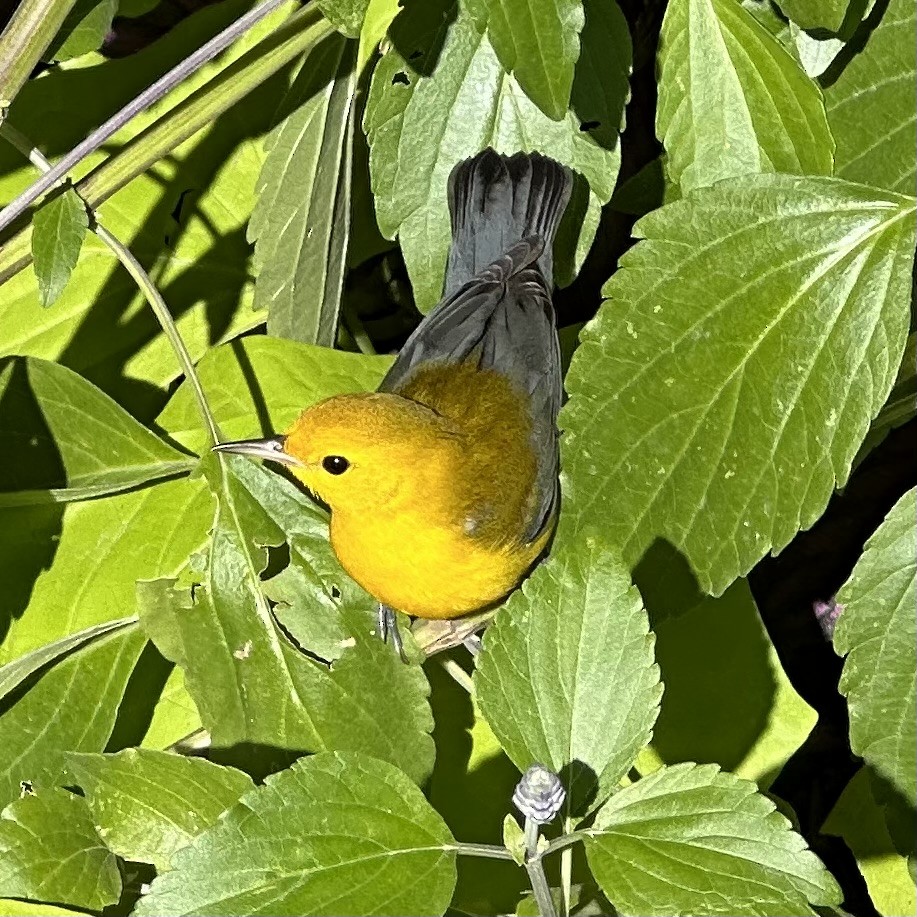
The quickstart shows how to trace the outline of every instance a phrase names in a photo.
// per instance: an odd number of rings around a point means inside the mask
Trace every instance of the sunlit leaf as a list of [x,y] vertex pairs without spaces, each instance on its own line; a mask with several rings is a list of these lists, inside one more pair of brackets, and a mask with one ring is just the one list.
[[37,506],[5,509],[0,516],[0,576],[8,591],[7,610],[12,616],[9,631],[0,648],[0,663],[6,662],[47,643],[94,625],[136,613],[135,582],[140,578],[176,575],[186,563],[188,556],[203,546],[213,515],[213,501],[203,480],[184,478],[125,494],[72,504],[65,508]]
[[[209,346],[265,321],[265,315],[251,310],[253,286],[244,231],[254,203],[255,182],[262,163],[260,135],[268,131],[283,75],[259,88],[204,130],[111,197],[99,210],[102,223],[131,248],[145,266],[150,267],[191,353],[198,358]],[[110,393],[128,392],[149,410],[150,394],[136,379],[161,386],[179,376],[181,370],[146,301],[109,249],[90,234],[66,290],[52,310],[40,309],[35,278],[24,270],[5,284],[0,309],[0,355],[21,354],[62,361]],[[92,55],[51,70],[24,86],[9,120],[52,160],[72,148],[108,116],[250,7],[250,0],[224,0],[186,18],[149,47],[118,60]],[[295,4],[288,5],[245,34],[232,48],[183,81],[178,91],[141,114],[73,173],[78,180],[208,80],[214,79],[283,20]],[[0,144],[0,199],[9,200],[35,179],[35,169],[7,144]]]
[[371,0],[317,0],[318,5],[322,12],[334,25],[337,29],[350,38],[355,38],[359,36]]
[[747,582],[741,579],[718,598],[708,597],[692,608],[654,620],[651,612],[651,626],[656,636],[655,652],[665,690],[651,745],[639,755],[634,767],[646,774],[665,764],[693,761],[715,763],[766,790],[785,764],[803,744],[818,720],[817,714],[796,692],[764,627]]
[[813,30],[824,29],[835,33],[839,31],[844,21],[849,4],[849,0],[780,0],[779,6],[785,15],[801,28]]
[[911,0],[890,0],[879,23],[869,35],[864,49],[850,59],[839,75],[825,90],[829,124],[837,144],[835,167],[838,176],[904,194],[914,195],[917,167],[917,145],[915,141],[914,87],[917,69],[913,50],[917,41],[917,8]]
[[686,191],[710,185],[721,179],[763,172],[820,175],[831,175],[833,146],[819,89],[781,45],[735,0],[673,0],[667,7],[661,35],[659,99],[656,131],[666,149],[666,167],[669,177]]
[[42,789],[36,792],[28,792],[5,808],[0,816],[0,895],[36,899],[40,901],[63,902],[93,910],[99,910],[120,900],[121,878],[116,857],[104,844],[95,827],[84,799],[62,789]]
[[521,771],[536,761],[559,773],[567,791],[572,814],[581,815],[604,800],[619,782],[651,735],[662,690],[646,613],[627,571],[597,535],[590,534],[558,544],[550,556],[508,601],[488,630],[475,674],[476,698],[488,723]]
[[307,55],[283,105],[292,110],[266,140],[267,157],[258,179],[256,204],[248,228],[248,240],[255,242],[255,307],[268,311],[268,330],[272,335],[330,347],[335,344],[350,221],[350,175],[353,119],[351,112],[356,82],[355,43],[333,35]]
[[701,190],[642,219],[636,230],[646,239],[628,252],[605,290],[610,299],[584,331],[565,383],[571,398],[562,415],[566,504],[561,524],[600,524],[632,564],[658,539],[667,540],[685,556],[704,590],[719,594],[770,550],[779,550],[821,514],[834,488],[845,482],[858,447],[891,389],[907,334],[914,239],[914,202],[831,179],[756,176]]
[[34,269],[38,282],[40,302],[44,306],[50,306],[57,300],[66,286],[77,263],[88,227],[88,216],[85,206],[74,190],[68,188],[50,200],[36,212],[33,221],[32,248]]
[[904,801],[912,807],[917,796],[917,688],[915,682],[917,667],[917,622],[913,611],[917,605],[917,546],[914,529],[917,516],[917,490],[911,490],[898,502],[869,541],[848,582],[837,595],[837,601],[843,608],[833,637],[836,651],[847,656],[839,688],[849,703],[851,747],[902,795]]
[[210,826],[246,792],[254,787],[251,778],[240,771],[201,759],[162,752],[132,748],[114,755],[70,753],[67,757],[67,770],[85,794],[93,820],[111,851],[128,860],[152,863],[159,872],[167,871],[172,854]]
[[514,77],[502,67],[488,37],[480,33],[469,12],[446,0],[425,0],[404,11],[392,24],[392,45],[374,71],[364,122],[370,143],[372,183],[380,228],[387,237],[399,236],[418,305],[426,312],[440,297],[451,233],[446,198],[446,181],[454,164],[490,145],[504,153],[535,149],[570,166],[584,177],[588,189],[580,183],[561,226],[556,249],[556,281],[568,284],[584,258],[596,229],[599,207],[611,197],[619,163],[618,132],[628,91],[630,43],[625,20],[615,4],[588,3],[570,109],[562,121],[551,121],[526,95]]
[[[392,357],[353,354],[266,336],[251,336],[209,351],[198,367],[199,376],[221,430],[227,439],[241,439],[285,431],[306,407],[332,395],[375,389],[392,363]],[[183,382],[158,419],[158,423],[174,440],[195,451],[201,451],[207,447],[207,435],[203,428],[190,385]],[[258,428],[261,423],[267,424],[266,430]]]
[[479,28],[487,30],[488,37],[504,69],[513,73],[523,91],[546,114],[555,120],[563,120],[569,105],[575,65],[580,53],[579,38],[585,19],[582,0],[555,0],[533,4],[523,0],[474,0],[469,5]]
[[[407,665],[372,633],[373,621],[370,609],[345,608],[339,613],[353,643],[330,669],[302,653],[278,626],[262,587],[261,575],[267,564],[267,548],[310,535],[322,514],[308,498],[285,480],[243,457],[211,458],[205,466],[218,503],[210,547],[190,573],[197,582],[190,593],[163,579],[140,587],[141,621],[162,653],[184,669],[187,687],[215,744],[254,742],[297,750],[351,749],[364,751],[397,764],[418,781],[429,773],[433,755],[427,681],[418,666]],[[334,590],[317,573],[310,598],[320,612]],[[323,562],[330,567],[331,557],[325,541]]]
[[63,780],[67,751],[99,752],[103,750],[114,726],[118,708],[129,678],[146,640],[135,626],[103,636],[66,657],[41,674],[21,695],[6,699],[0,713],[0,748],[4,749],[0,763],[0,805],[20,797],[22,783],[37,789],[51,788]]
[[0,701],[26,679],[49,663],[93,642],[106,634],[133,626],[136,619],[126,618],[97,625],[47,644],[8,663],[0,668]]
[[57,35],[45,55],[46,59],[60,62],[98,50],[111,29],[113,18],[119,10],[119,0],[77,0],[64,21]]
[[880,914],[891,917],[917,912],[917,890],[909,870],[907,857],[896,850],[885,823],[881,808],[873,794],[869,769],[864,767],[857,772],[845,788],[821,829],[821,833],[840,836],[852,852],[868,889],[871,902]]
[[[67,368],[48,361],[28,358],[19,366],[11,362],[0,375],[0,392],[4,393],[0,415],[5,467],[0,486],[0,507],[60,501],[105,495],[189,470],[194,460],[174,449],[140,423],[96,387]],[[50,469],[44,480],[32,472],[42,466]],[[8,475],[26,475],[22,478],[7,480]]]
[[455,884],[454,840],[440,817],[406,776],[388,763],[352,754],[320,754],[296,763],[289,770],[268,777],[266,783],[245,795],[240,804],[173,858],[173,870],[158,877],[134,913],[159,917],[203,913],[215,915],[340,914],[402,915],[407,914],[444,914]]
[[841,892],[833,878],[768,798],[757,793],[755,785],[709,765],[683,764],[661,770],[616,793],[598,813],[594,826],[586,831],[586,852],[595,877],[614,906],[622,913],[670,915],[691,914],[768,917],[815,916],[811,905],[831,906],[840,903]]

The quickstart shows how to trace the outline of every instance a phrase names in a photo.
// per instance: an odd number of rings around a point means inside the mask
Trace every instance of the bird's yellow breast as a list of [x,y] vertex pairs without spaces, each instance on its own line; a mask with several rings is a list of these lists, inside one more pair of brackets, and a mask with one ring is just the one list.
[[331,538],[333,547],[345,570],[368,592],[391,607],[411,615],[427,618],[451,618],[489,606],[506,596],[520,581],[540,554],[550,534],[550,528],[533,543],[492,547],[480,543],[460,529],[434,528],[407,515],[355,517],[337,513],[332,515]]

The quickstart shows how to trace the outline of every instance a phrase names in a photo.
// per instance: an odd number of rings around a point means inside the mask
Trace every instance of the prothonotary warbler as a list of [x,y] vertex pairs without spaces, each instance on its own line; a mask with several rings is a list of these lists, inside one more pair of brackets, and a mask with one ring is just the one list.
[[542,553],[553,529],[558,506],[558,414],[562,393],[560,354],[551,295],[553,283],[552,242],[571,193],[572,176],[565,167],[539,154],[502,156],[489,149],[455,167],[447,184],[452,233],[443,298],[412,334],[376,392],[334,396],[305,410],[285,435],[221,444],[215,449],[280,461],[331,509],[330,541],[344,569],[379,601],[382,636],[390,632],[400,651],[394,610],[425,618],[450,618],[487,607],[511,593]]

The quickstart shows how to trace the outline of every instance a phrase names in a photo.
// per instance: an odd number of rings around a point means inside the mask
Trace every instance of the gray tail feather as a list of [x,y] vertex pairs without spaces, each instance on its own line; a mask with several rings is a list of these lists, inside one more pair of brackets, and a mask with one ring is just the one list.
[[537,263],[550,288],[553,283],[553,240],[571,193],[572,177],[569,169],[538,153],[503,156],[489,148],[474,157],[458,164],[451,173],[448,185],[448,200],[452,225],[452,241],[447,268],[444,296],[448,297],[527,236],[540,236],[545,245]]

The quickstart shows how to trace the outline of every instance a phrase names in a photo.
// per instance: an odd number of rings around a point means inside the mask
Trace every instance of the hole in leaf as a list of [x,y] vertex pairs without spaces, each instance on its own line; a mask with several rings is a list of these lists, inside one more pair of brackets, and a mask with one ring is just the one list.
[[341,590],[337,586],[332,584],[330,588],[331,596],[334,599],[339,599],[341,596]]
[[285,542],[278,546],[267,546],[268,557],[266,566],[260,577],[262,581],[267,581],[282,572],[290,563],[290,552],[288,544]]
[[407,74],[403,71],[397,71],[392,78],[392,85],[401,84],[401,85],[410,86],[410,80]]
[[592,120],[590,121],[585,121],[581,123],[579,128],[581,132],[585,132],[593,130],[598,128],[601,126],[601,122],[597,120]]
[[180,192],[177,202],[170,215],[174,219],[176,223],[181,224],[182,212],[186,197],[190,194],[192,189],[186,188]]

